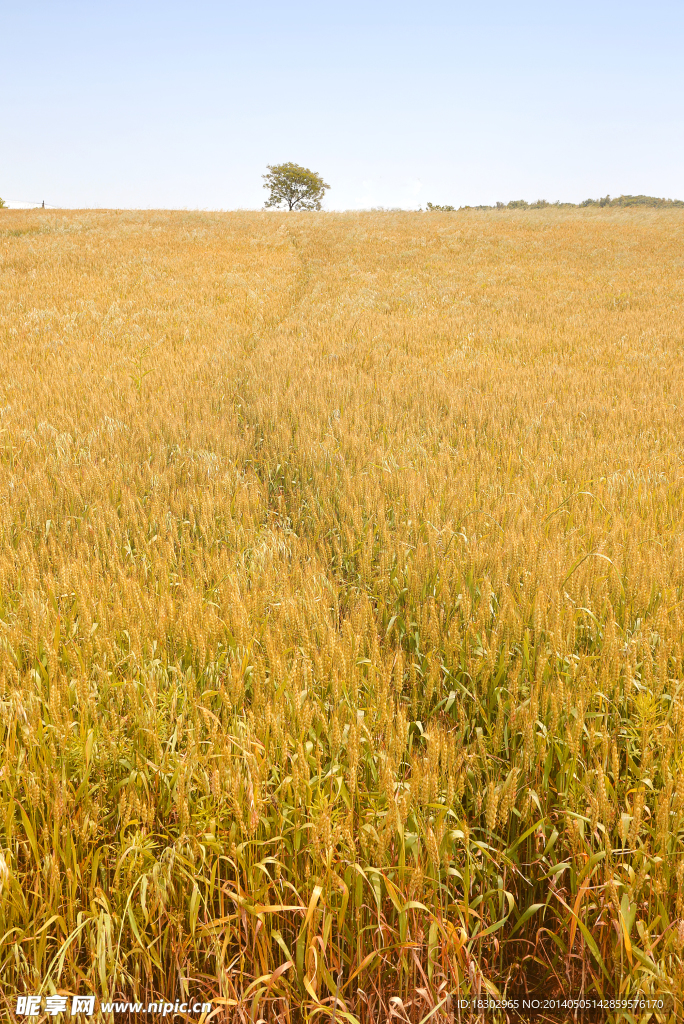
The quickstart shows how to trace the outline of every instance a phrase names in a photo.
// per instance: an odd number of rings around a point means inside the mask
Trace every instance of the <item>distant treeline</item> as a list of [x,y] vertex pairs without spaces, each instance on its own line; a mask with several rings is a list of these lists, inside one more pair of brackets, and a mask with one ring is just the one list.
[[[553,203],[541,199],[531,203],[524,200],[515,200],[507,203],[499,202],[492,206],[484,205],[459,207],[458,210],[486,210],[521,209],[530,210],[548,208],[562,208],[609,207],[632,207],[636,206],[656,208],[684,207],[684,201],[677,199],[667,199],[641,195],[623,195],[612,199],[608,196],[597,199],[587,199],[578,204],[557,201]],[[426,211],[456,212],[457,208],[450,205],[440,205],[427,203]]]

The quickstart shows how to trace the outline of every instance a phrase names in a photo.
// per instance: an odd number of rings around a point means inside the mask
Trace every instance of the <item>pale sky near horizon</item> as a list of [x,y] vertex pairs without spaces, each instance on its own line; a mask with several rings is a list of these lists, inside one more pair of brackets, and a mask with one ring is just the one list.
[[329,3],[219,0],[0,0],[0,196],[13,201],[44,201],[51,206],[229,209],[262,207],[265,197],[261,177],[268,163],[292,160],[320,172],[331,186],[325,208],[422,207],[427,201],[457,205],[540,198],[578,202],[587,197],[639,193],[684,199],[684,5],[683,0],[542,2],[364,0]]

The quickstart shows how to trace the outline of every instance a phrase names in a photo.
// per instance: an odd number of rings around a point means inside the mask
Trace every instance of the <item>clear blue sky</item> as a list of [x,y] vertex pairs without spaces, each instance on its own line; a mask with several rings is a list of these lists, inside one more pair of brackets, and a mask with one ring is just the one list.
[[265,199],[261,178],[267,163],[294,160],[322,173],[331,186],[326,208],[416,207],[427,203],[475,204],[520,198],[576,201],[605,194],[638,193],[684,198],[684,4],[682,0],[537,2],[402,0],[292,0],[193,0],[2,0],[0,7],[0,197],[66,206],[230,208],[259,208]]

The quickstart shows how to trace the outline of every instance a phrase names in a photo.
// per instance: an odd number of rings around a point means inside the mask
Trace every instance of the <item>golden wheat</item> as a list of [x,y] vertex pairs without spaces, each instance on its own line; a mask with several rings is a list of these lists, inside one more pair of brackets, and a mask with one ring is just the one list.
[[372,1021],[454,1013],[454,997],[543,990],[545,995],[674,999],[661,1014],[606,1012],[607,1020],[672,1020],[681,1012],[684,929],[684,687],[684,354],[683,215],[678,211],[593,211],[336,215],[2,212],[0,220],[0,988],[10,1017],[17,991],[69,992],[142,999],[202,993],[227,1020],[329,1019],[341,970],[337,1019]]

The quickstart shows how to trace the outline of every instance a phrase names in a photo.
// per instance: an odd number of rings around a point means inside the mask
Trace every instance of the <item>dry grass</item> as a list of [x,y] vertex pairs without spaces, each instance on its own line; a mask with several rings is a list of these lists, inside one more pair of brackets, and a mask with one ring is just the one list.
[[[684,626],[684,214],[601,210],[578,212],[318,215],[2,212],[0,228],[0,990],[11,1005],[15,993],[58,990],[145,999],[189,991],[223,1008],[215,1019],[329,1020],[339,968],[343,969],[338,1021],[419,1020],[454,1010],[446,996],[490,991],[599,996],[681,995],[684,935]],[[605,1012],[601,1020],[674,1020],[674,1015]]]

